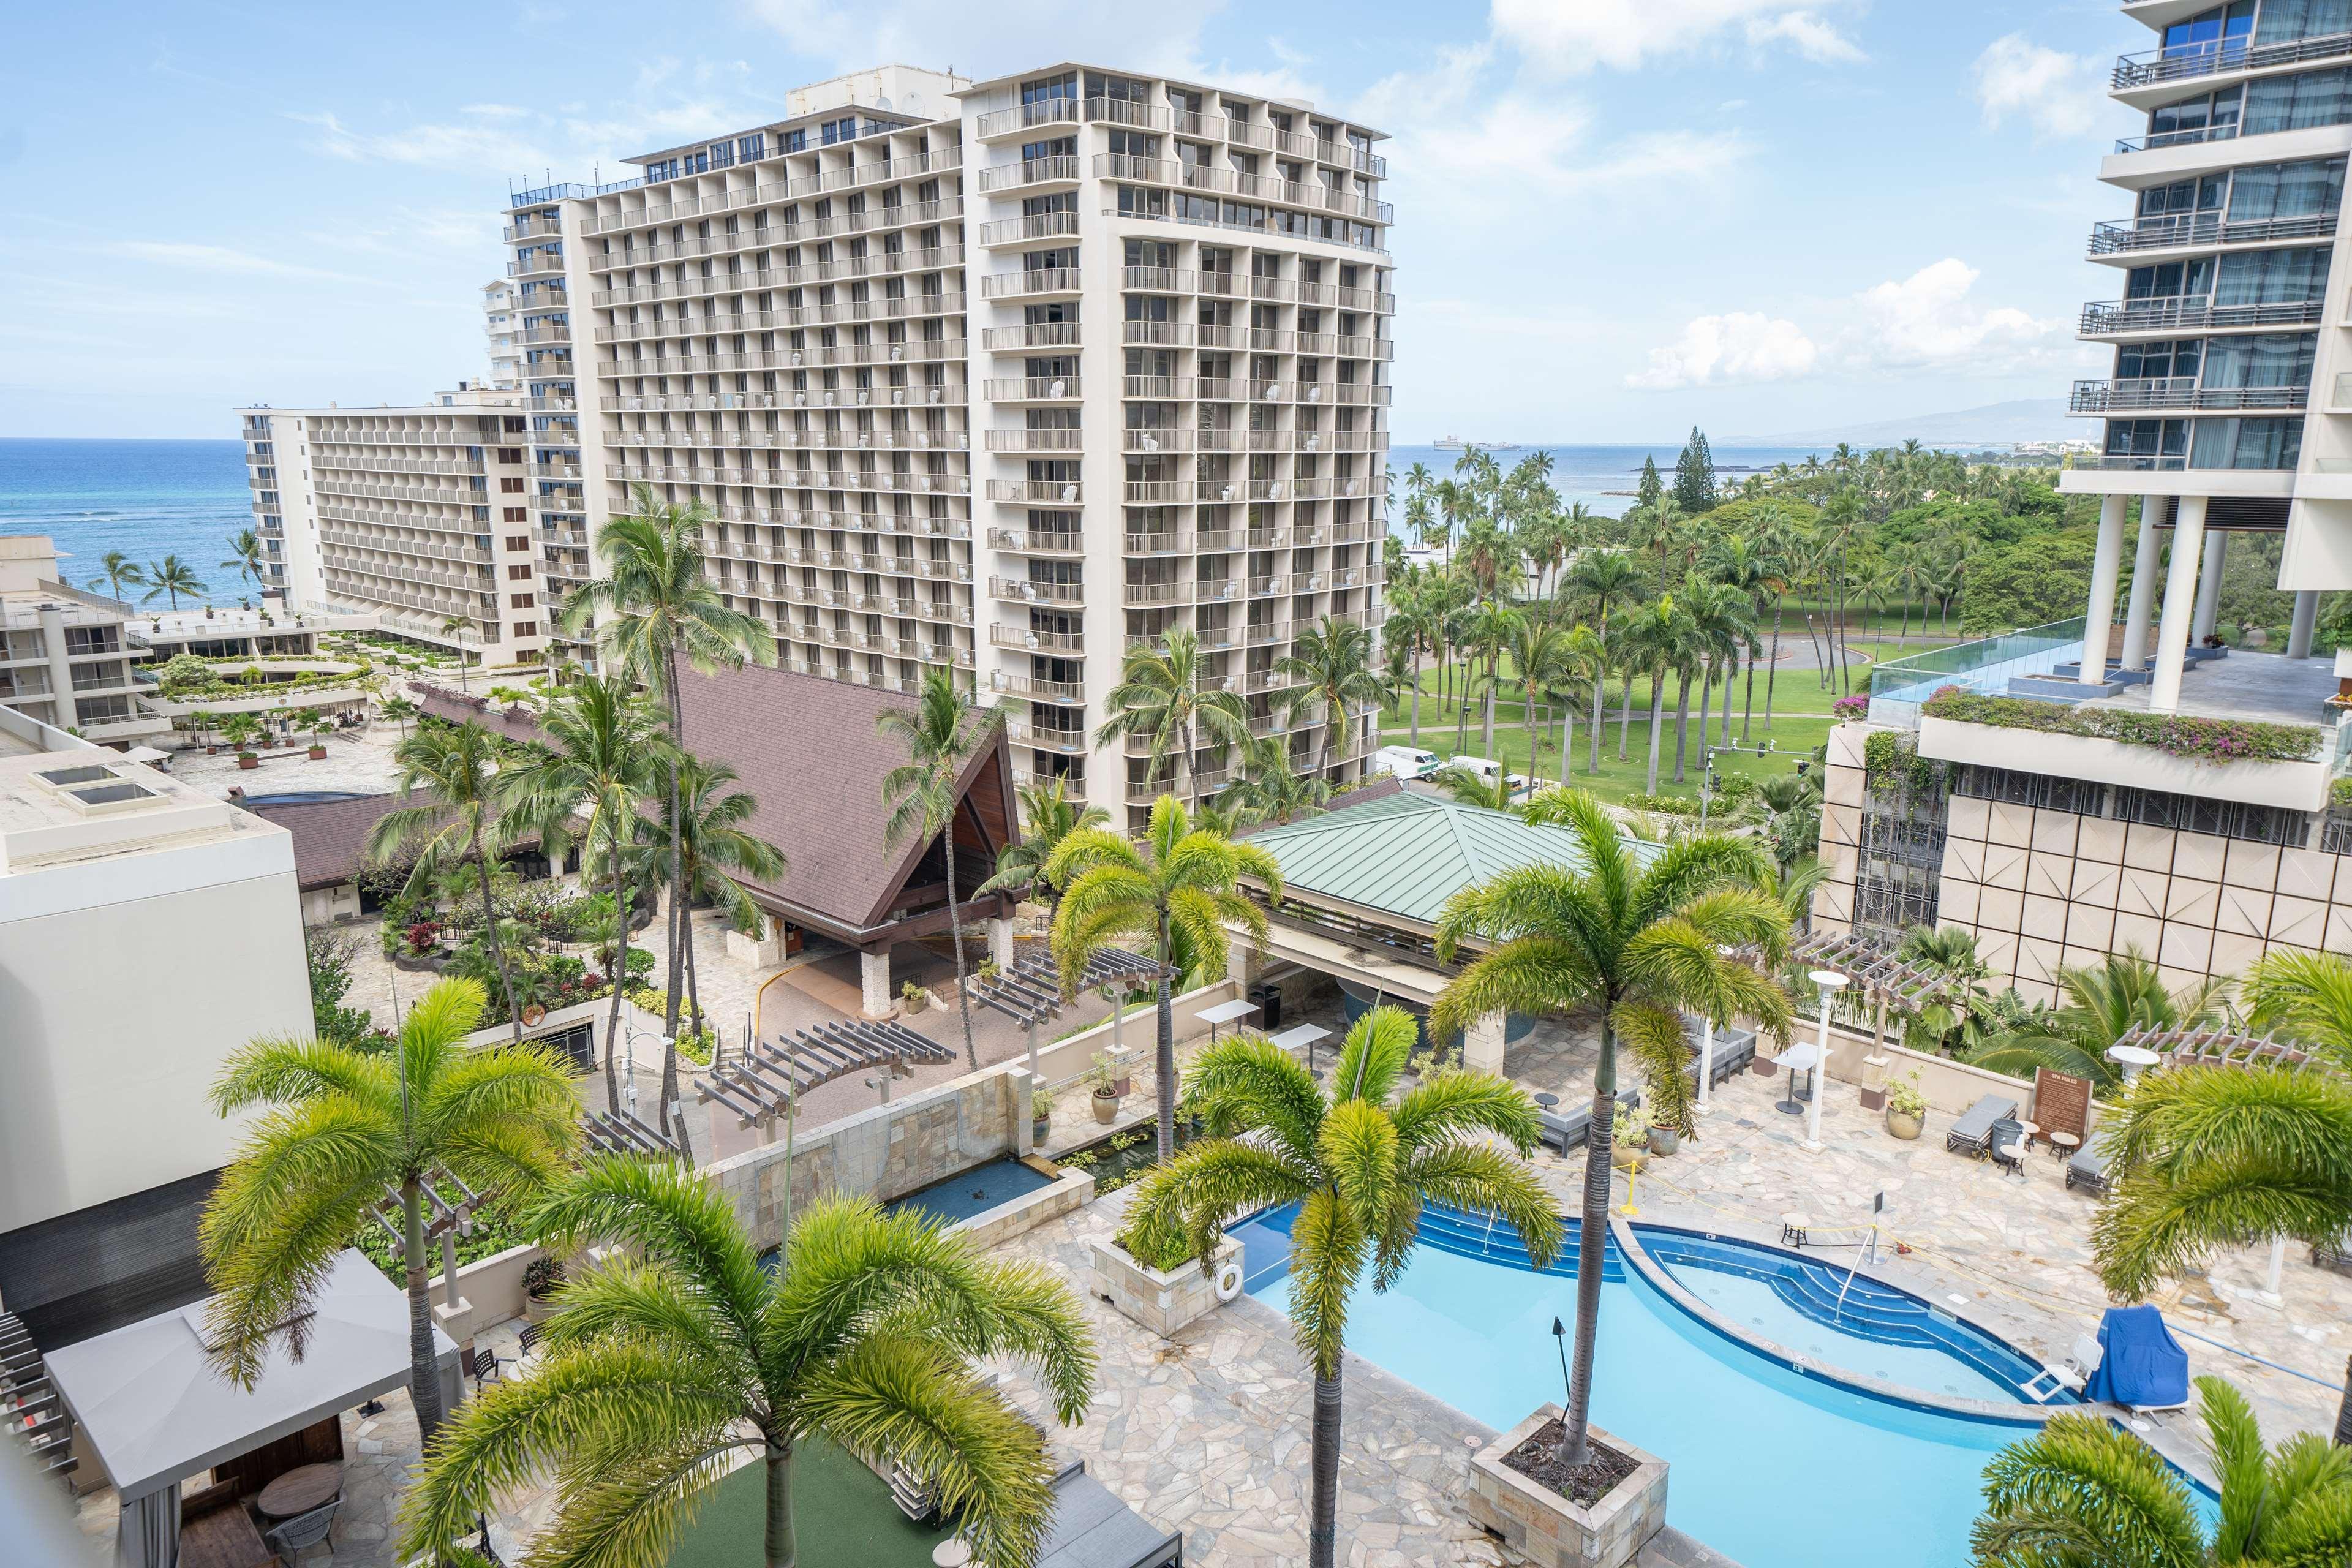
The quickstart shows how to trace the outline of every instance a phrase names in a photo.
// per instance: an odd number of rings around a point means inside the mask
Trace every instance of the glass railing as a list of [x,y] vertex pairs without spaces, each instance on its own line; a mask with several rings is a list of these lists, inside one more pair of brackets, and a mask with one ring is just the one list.
[[1920,706],[1938,690],[1949,685],[1994,695],[2004,692],[2011,678],[2051,674],[2058,665],[2081,658],[2085,617],[2076,617],[1931,651],[1875,667],[1871,673],[1868,716],[1871,722],[1906,729],[1916,729]]

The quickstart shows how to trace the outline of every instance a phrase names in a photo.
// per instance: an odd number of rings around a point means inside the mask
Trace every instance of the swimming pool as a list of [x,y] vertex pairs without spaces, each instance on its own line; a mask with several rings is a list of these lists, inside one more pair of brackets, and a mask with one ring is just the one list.
[[[1996,1451],[2035,1429],[2032,1421],[1966,1417],[1864,1394],[1804,1375],[1715,1331],[1625,1267],[1612,1247],[1603,1260],[1603,1302],[1591,1407],[1597,1423],[1671,1462],[1668,1522],[1750,1568],[1964,1568],[1985,1465]],[[1349,1348],[1487,1426],[1507,1429],[1543,1400],[1563,1398],[1551,1320],[1574,1321],[1576,1236],[1570,1230],[1563,1260],[1538,1273],[1513,1242],[1487,1235],[1484,1220],[1430,1210],[1408,1269],[1385,1295],[1360,1289],[1349,1304]],[[1755,1290],[1747,1305],[1801,1315],[1756,1271],[1773,1251],[1665,1231],[1664,1238],[1684,1238],[1676,1279],[1713,1273]],[[1287,1212],[1275,1211],[1239,1226],[1251,1293],[1286,1311]],[[1938,1349],[1858,1333],[1840,1335],[1881,1366],[1912,1365],[1887,1354],[1938,1358],[1952,1378],[1985,1377],[1985,1369]],[[1708,1269],[1708,1261],[1750,1264],[1749,1271]]]

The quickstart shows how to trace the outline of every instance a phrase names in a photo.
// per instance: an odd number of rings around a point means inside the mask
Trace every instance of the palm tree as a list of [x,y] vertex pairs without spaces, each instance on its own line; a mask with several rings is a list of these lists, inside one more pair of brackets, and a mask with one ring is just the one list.
[[226,542],[232,557],[218,563],[221,569],[235,571],[241,581],[258,584],[265,574],[265,550],[255,530],[248,528],[228,537]]
[[[654,689],[666,706],[670,726],[669,816],[676,819],[679,787],[676,761],[688,752],[681,703],[681,660],[705,675],[752,662],[772,666],[776,658],[773,639],[759,619],[730,606],[704,574],[699,539],[711,513],[704,504],[658,502],[650,487],[640,482],[635,489],[635,511],[608,521],[595,542],[607,574],[581,585],[566,597],[565,625],[573,633],[595,624],[598,646],[619,673]],[[684,931],[688,923],[682,863],[674,859],[669,893],[666,1037],[676,1041],[683,988]],[[677,1098],[675,1044],[665,1048],[661,1126],[669,1131],[669,1103]]]
[[208,593],[208,586],[196,577],[192,567],[179,559],[176,554],[167,554],[161,562],[152,563],[141,570],[150,591],[142,597],[142,604],[152,603],[156,596],[168,595],[171,607],[176,613],[179,596],[183,594],[194,596]]
[[1575,1344],[1562,1458],[1571,1468],[1587,1462],[1590,1397],[1611,1179],[1611,1145],[1621,1037],[1637,1056],[1654,1102],[1685,1134],[1692,1131],[1683,1106],[1688,1053],[1680,1015],[1685,1009],[1716,1018],[1746,1017],[1785,1037],[1790,1016],[1786,995],[1759,970],[1723,954],[1726,948],[1758,948],[1769,958],[1778,953],[1789,923],[1779,905],[1753,887],[1766,868],[1752,843],[1716,834],[1687,837],[1652,855],[1635,852],[1600,800],[1588,791],[1550,790],[1528,804],[1528,821],[1565,827],[1577,840],[1581,866],[1538,865],[1507,870],[1450,899],[1435,930],[1438,957],[1450,963],[1467,941],[1486,948],[1439,995],[1430,1014],[1433,1037],[1446,1037],[1493,1013],[1561,1015],[1592,1007],[1601,1022],[1583,1193]]
[[299,1328],[334,1257],[369,1226],[388,1188],[398,1193],[410,1321],[411,1393],[424,1447],[429,1452],[445,1415],[435,1353],[424,1215],[426,1184],[443,1172],[506,1203],[527,1199],[562,1171],[573,1143],[578,1109],[563,1058],[537,1045],[471,1049],[465,1043],[484,1005],[480,985],[461,979],[438,981],[405,1012],[394,1049],[366,1055],[320,1039],[259,1038],[230,1054],[208,1099],[223,1118],[267,1105],[213,1191],[198,1233],[213,1300],[206,1311],[213,1359],[224,1374],[250,1390],[274,1338]]
[[1197,808],[1200,795],[1193,760],[1203,731],[1213,746],[1240,743],[1248,734],[1249,715],[1246,704],[1237,693],[1221,688],[1202,670],[1198,635],[1192,628],[1171,627],[1160,643],[1145,643],[1127,650],[1119,680],[1105,700],[1106,719],[1097,728],[1094,742],[1098,748],[1122,738],[1142,736],[1149,742],[1150,770],[1155,778],[1170,753],[1181,748],[1181,758],[1173,778],[1181,793]]
[[1693,642],[1690,617],[1669,594],[1641,609],[1626,625],[1629,689],[1633,668],[1639,667],[1650,679],[1650,736],[1645,793],[1656,794],[1663,730],[1664,699],[1667,676],[1673,669],[1686,668]]
[[691,911],[698,904],[711,902],[734,930],[751,936],[762,931],[767,918],[739,877],[774,886],[787,874],[787,857],[747,826],[757,809],[756,798],[736,787],[740,778],[731,765],[688,755],[678,759],[676,816],[661,815],[653,825],[666,855],[682,858],[687,915],[680,922],[688,998],[698,1030],[707,1024],[700,1004]]
[[886,846],[894,849],[911,836],[927,844],[934,837],[941,839],[947,880],[949,933],[955,968],[968,1067],[978,1070],[960,919],[954,826],[962,806],[963,777],[971,757],[984,745],[992,745],[1007,717],[1004,706],[983,707],[955,683],[951,670],[935,668],[926,675],[916,710],[890,710],[877,716],[877,731],[905,742],[910,760],[886,774],[882,786],[885,801],[892,809],[886,828]]
[[1389,1289],[1411,1260],[1422,1205],[1433,1200],[1498,1215],[1513,1228],[1539,1268],[1559,1252],[1562,1220],[1549,1193],[1526,1162],[1539,1128],[1533,1104],[1519,1086],[1481,1070],[1446,1069],[1425,1073],[1417,1086],[1397,1093],[1419,1030],[1413,1016],[1384,1005],[1369,1011],[1348,1031],[1328,1095],[1294,1056],[1260,1037],[1236,1036],[1202,1051],[1187,1077],[1186,1092],[1215,1135],[1194,1142],[1145,1177],[1129,1214],[1181,1226],[1194,1256],[1205,1256],[1225,1223],[1264,1206],[1296,1204],[1288,1289],[1295,1340],[1314,1377],[1309,1568],[1330,1568],[1335,1562],[1341,1431],[1341,1379],[1349,1305],[1369,1266],[1374,1291]]
[[1783,876],[1791,867],[1818,850],[1823,795],[1816,775],[1784,773],[1765,777],[1756,793],[1741,806],[1740,822],[1759,827]]
[[406,735],[408,723],[419,713],[417,703],[404,696],[394,695],[383,700],[378,707],[379,715],[394,719],[403,736]]
[[2123,1087],[2121,1071],[2105,1053],[2135,1028],[2169,1030],[2197,1027],[2216,1020],[2230,983],[2226,978],[2210,979],[2173,994],[2167,991],[2157,967],[2137,952],[2108,955],[2099,966],[2061,969],[2057,977],[2067,1004],[2038,1016],[2028,1028],[2004,1033],[1969,1053],[1969,1063],[1990,1070],[2028,1078],[2040,1067],[2089,1079],[2103,1094]]
[[625,880],[629,851],[641,829],[640,800],[658,786],[666,744],[660,709],[621,679],[590,677],[560,691],[539,720],[542,744],[498,783],[505,817],[535,827],[551,863],[561,865],[575,824],[585,851],[583,868],[592,882],[600,865],[606,875],[617,922],[609,976],[613,984],[604,1057],[607,1107],[617,1114],[622,1105],[615,1064],[625,972],[628,894]]
[[[1610,610],[1612,603],[1629,600],[1640,592],[1643,574],[1631,556],[1619,550],[1587,551],[1570,565],[1565,584],[1574,595],[1592,605],[1595,625],[1605,656],[1614,656],[1618,649],[1610,637]],[[1601,761],[1601,717],[1605,705],[1603,694],[1609,658],[1605,657],[1593,670],[1592,728],[1589,771],[1598,774]],[[1621,728],[1620,757],[1623,756],[1623,739]]]
[[440,625],[441,634],[452,639],[456,645],[456,659],[460,680],[461,692],[468,690],[468,667],[465,648],[465,637],[474,629],[472,621],[465,616],[451,615],[444,617]]
[[102,584],[106,586],[110,596],[121,601],[125,587],[144,585],[145,580],[144,570],[121,552],[110,550],[101,556],[101,574],[90,580],[89,586],[95,590]]
[[1514,811],[1517,805],[1515,790],[1507,769],[1491,775],[1457,765],[1448,765],[1432,775],[1430,782],[1444,789],[1459,804],[1506,812]]
[[2297,1433],[2266,1452],[2252,1406],[2231,1384],[2210,1375],[2197,1380],[2209,1453],[2221,1487],[2218,1515],[2210,1528],[2183,1476],[2146,1442],[2103,1416],[2068,1412],[2054,1415],[2033,1436],[2000,1450],[1985,1471],[1985,1509],[1970,1533],[1975,1562],[1986,1568],[2216,1568],[2224,1564],[2335,1564],[2352,1561],[2352,1450],[2330,1447],[2315,1433]]
[[1770,731],[1785,601],[1794,572],[1796,529],[1790,514],[1776,502],[1768,502],[1758,508],[1750,517],[1766,574],[1759,587],[1770,596],[1773,611],[1772,633],[1767,661],[1767,687],[1764,727]]
[[1322,742],[1316,769],[1317,777],[1328,781],[1333,751],[1346,745],[1352,732],[1356,711],[1368,708],[1378,710],[1381,694],[1381,681],[1372,666],[1372,635],[1365,626],[1326,615],[1318,623],[1297,635],[1291,652],[1274,662],[1276,671],[1297,681],[1282,697],[1285,713],[1295,721],[1299,713],[1319,703],[1324,712]]
[[414,856],[405,890],[413,893],[432,888],[446,868],[467,865],[478,868],[484,920],[484,939],[503,985],[514,1042],[521,1043],[520,1009],[502,943],[491,889],[494,865],[512,843],[512,826],[502,808],[495,742],[478,723],[426,727],[401,739],[393,752],[399,770],[394,789],[404,802],[421,788],[426,803],[396,807],[378,818],[366,837],[365,858],[379,866]]
[[1401,585],[1391,595],[1389,616],[1383,629],[1383,638],[1392,655],[1402,648],[1408,660],[1406,679],[1412,693],[1410,723],[1412,743],[1418,748],[1422,689],[1419,683],[1419,663],[1422,653],[1434,649],[1435,619],[1417,586]]
[[788,1267],[767,1271],[727,1198],[676,1163],[614,1161],[594,1163],[536,1206],[530,1223],[560,1246],[618,1242],[637,1257],[576,1276],[562,1288],[530,1376],[491,1384],[452,1422],[403,1508],[403,1558],[429,1557],[469,1530],[499,1494],[551,1468],[559,1483],[553,1520],[533,1545],[534,1562],[658,1568],[733,1454],[748,1450],[765,1463],[765,1564],[794,1568],[793,1458],[814,1438],[856,1452],[895,1456],[923,1475],[980,1561],[1018,1568],[1034,1564],[1054,1502],[1042,1434],[973,1370],[986,1357],[1017,1355],[1033,1367],[1064,1423],[1081,1420],[1089,1404],[1097,1354],[1078,1306],[1041,1266],[984,1260],[963,1236],[909,1212],[885,1216],[867,1200],[829,1196],[814,1202],[787,1236]]
[[1160,965],[1156,992],[1157,1036],[1158,1155],[1164,1163],[1174,1152],[1175,1079],[1171,983],[1180,967],[1194,985],[1223,977],[1228,966],[1226,922],[1240,926],[1256,948],[1263,948],[1269,924],[1264,909],[1238,889],[1244,875],[1262,883],[1269,904],[1280,901],[1281,868],[1266,850],[1194,826],[1181,802],[1165,793],[1154,803],[1142,839],[1134,843],[1105,828],[1080,829],[1067,837],[1046,866],[1047,879],[1066,890],[1053,923],[1052,944],[1066,998],[1073,995],[1088,959],[1120,938],[1141,939]]
[[[1754,629],[1746,596],[1725,584],[1695,580],[1681,601],[1689,616],[1692,665],[1700,674],[1699,738],[1703,752],[1706,743],[1708,710],[1717,670],[1735,668],[1741,649],[1754,646]],[[1686,733],[1677,731],[1675,783],[1684,782],[1683,769]],[[1729,707],[1728,673],[1724,696],[1727,717]],[[1686,717],[1686,700],[1678,718]]]
[[1067,798],[1067,778],[1056,776],[1021,786],[1016,793],[1024,824],[1021,842],[1007,847],[999,852],[996,873],[974,890],[976,895],[1003,891],[1033,892],[1042,887],[1049,906],[1058,902],[1059,889],[1045,879],[1044,869],[1056,848],[1074,830],[1106,826],[1111,818],[1103,806],[1076,803]]
[[2246,978],[2254,1026],[2281,1031],[2328,1058],[2339,1070],[2352,1072],[2352,965],[2333,954],[2300,954],[2276,950],[2256,963]]
[[1265,822],[1287,824],[1298,816],[1324,805],[1331,795],[1331,785],[1319,772],[1295,772],[1286,743],[1279,738],[1270,737],[1247,743],[1241,773],[1217,797],[1217,805],[1234,808],[1241,820],[1253,825]]

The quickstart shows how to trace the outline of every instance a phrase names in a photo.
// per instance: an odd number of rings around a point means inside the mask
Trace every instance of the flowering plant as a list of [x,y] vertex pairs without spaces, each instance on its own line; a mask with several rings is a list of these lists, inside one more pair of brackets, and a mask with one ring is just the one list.
[[1926,716],[1964,722],[2102,739],[2153,747],[2171,756],[2216,763],[2249,761],[2300,762],[2313,760],[2322,735],[2314,726],[2101,709],[1980,694],[1948,686],[1933,695],[1921,710]]
[[1870,699],[1865,695],[1849,695],[1836,700],[1832,704],[1832,715],[1841,720],[1857,720],[1867,716]]

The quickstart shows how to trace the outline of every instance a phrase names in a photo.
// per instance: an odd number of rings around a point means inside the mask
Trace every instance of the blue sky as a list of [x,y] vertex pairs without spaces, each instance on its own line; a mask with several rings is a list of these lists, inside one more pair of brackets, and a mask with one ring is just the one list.
[[2056,395],[2096,358],[2070,335],[2078,304],[2119,294],[2119,275],[2081,258],[2091,223],[2126,215],[2126,197],[2094,180],[2100,149],[2134,120],[2097,92],[2111,57],[2154,42],[2109,0],[1940,5],[1911,0],[1497,0],[1489,7],[1377,1],[1124,6],[1087,0],[707,0],[702,5],[614,6],[563,0],[360,6],[178,3],[32,7],[16,19],[0,72],[0,286],[16,307],[0,319],[0,436],[232,436],[235,404],[406,401],[483,369],[478,288],[502,266],[497,223],[511,180],[611,178],[616,158],[778,115],[789,87],[886,59],[988,74],[1076,57],[1310,98],[1390,131],[1399,294],[1397,435],[1605,443],[1788,431]]

